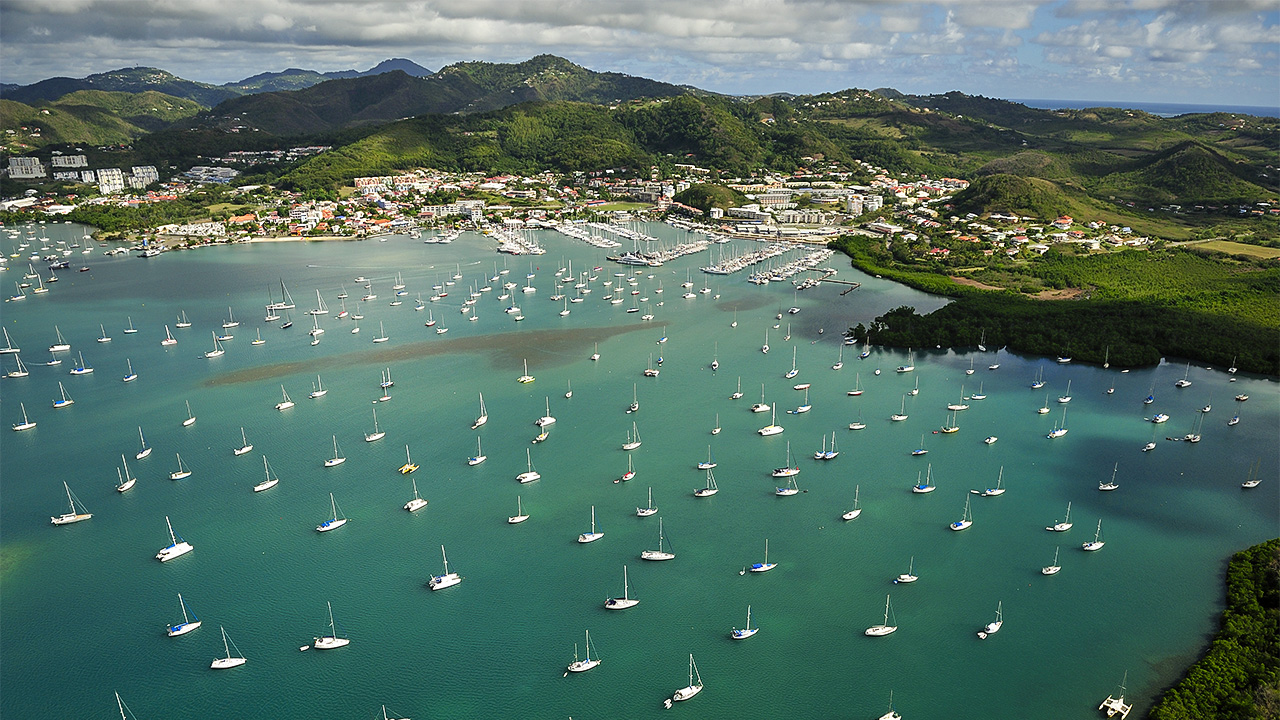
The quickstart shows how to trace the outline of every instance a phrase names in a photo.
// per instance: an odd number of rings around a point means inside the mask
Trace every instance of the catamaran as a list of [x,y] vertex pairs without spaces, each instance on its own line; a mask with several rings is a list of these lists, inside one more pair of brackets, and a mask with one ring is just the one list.
[[432,576],[428,583],[428,587],[433,591],[447,588],[459,584],[462,579],[456,572],[450,572],[448,568],[447,558],[443,544],[441,548],[444,569],[442,575]]
[[421,498],[418,490],[416,486],[416,479],[412,479],[413,493],[413,498],[404,505],[403,509],[409,512],[414,512],[428,505],[428,501]]
[[518,383],[525,384],[533,382],[535,380],[534,376],[530,375],[527,368],[527,359],[523,360],[524,373],[516,379]]
[[66,489],[69,506],[69,511],[59,516],[51,516],[51,524],[58,525],[70,524],[83,521],[91,518],[92,514],[87,512],[82,503],[77,509],[78,498],[76,498],[64,480],[64,488]]
[[182,614],[184,618],[182,622],[167,626],[167,636],[174,637],[186,634],[193,631],[201,626],[201,622],[193,612],[189,613],[181,594],[179,592],[178,597]]
[[330,635],[314,638],[312,647],[316,649],[334,649],[349,645],[350,639],[346,637],[338,637],[336,633],[336,628],[332,611],[331,602],[327,602],[328,610],[330,617]]
[[171,538],[171,544],[161,549],[154,557],[161,562],[166,562],[193,551],[193,546],[175,534],[168,516],[166,516],[166,523],[168,527]]
[[339,518],[339,513],[336,507],[336,503],[333,493],[330,493],[332,518],[324,520],[321,524],[316,527],[317,532],[327,532],[338,528],[346,524],[348,520],[345,516]]

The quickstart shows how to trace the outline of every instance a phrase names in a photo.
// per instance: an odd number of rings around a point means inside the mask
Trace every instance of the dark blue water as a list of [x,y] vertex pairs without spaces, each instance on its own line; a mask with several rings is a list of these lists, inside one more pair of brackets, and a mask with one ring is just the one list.
[[1225,104],[1191,104],[1151,102],[1131,100],[1117,101],[1008,98],[1012,102],[1020,103],[1029,107],[1049,110],[1062,109],[1081,109],[1103,107],[1109,107],[1139,110],[1162,117],[1172,117],[1185,114],[1218,112],[1250,115],[1262,117],[1280,117],[1280,101],[1273,105],[1254,106]]

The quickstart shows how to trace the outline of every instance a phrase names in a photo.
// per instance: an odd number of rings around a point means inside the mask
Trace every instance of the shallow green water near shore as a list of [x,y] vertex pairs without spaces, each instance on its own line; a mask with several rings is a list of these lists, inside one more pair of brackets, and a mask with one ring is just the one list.
[[[849,347],[838,372],[839,330],[908,303],[924,312],[946,302],[830,263],[862,289],[826,284],[812,291],[699,274],[705,253],[645,271],[622,305],[604,301],[617,267],[598,250],[552,233],[538,235],[548,254],[531,259],[495,256],[492,240],[468,232],[455,242],[268,243],[166,254],[149,260],[77,256],[48,295],[0,306],[0,317],[32,374],[0,381],[0,420],[17,423],[23,401],[36,429],[0,435],[1,715],[111,718],[118,690],[138,718],[373,717],[383,703],[401,718],[659,717],[663,698],[687,683],[687,653],[694,653],[707,690],[664,714],[696,717],[879,717],[893,695],[904,717],[1089,718],[1126,671],[1137,713],[1182,671],[1215,627],[1228,554],[1277,534],[1279,394],[1274,381],[1191,367],[1189,389],[1174,389],[1185,363],[1126,373],[999,353],[916,352],[914,373],[894,373],[907,354],[878,348],[864,361]],[[508,267],[504,280],[523,285],[532,265],[537,293],[513,295],[527,319],[514,323],[496,289],[480,296],[472,323],[458,310],[467,288]],[[604,266],[584,303],[550,302],[556,270],[572,260],[575,273]],[[635,517],[650,486],[676,560],[661,564],[638,559],[658,542],[658,517]],[[284,279],[297,305],[289,331],[262,320],[262,307]],[[604,663],[587,674],[562,677],[586,628]],[[297,650],[327,630],[326,600],[351,646],[331,652]],[[64,480],[95,516],[74,526],[50,527],[47,517],[65,511]],[[800,495],[777,498],[769,471],[783,464],[790,441]],[[223,651],[217,625],[224,626],[249,663],[221,673],[207,667]],[[196,551],[163,566],[152,557],[168,540],[164,516]],[[205,624],[189,636],[166,638],[165,625],[179,620],[178,591]],[[222,358],[203,358],[230,305],[240,323]],[[621,594],[623,564],[640,605],[623,613],[603,610],[604,598]],[[958,433],[939,436],[950,403],[980,390],[988,396],[957,415]],[[635,421],[643,438],[630,483],[613,483],[628,467],[622,444]],[[441,544],[463,584],[434,593],[424,583],[441,569]],[[307,342],[317,288],[331,309],[320,345]],[[762,439],[770,415],[749,413],[763,386],[786,432]],[[55,323],[74,348],[60,367],[45,367]],[[694,499],[710,444],[720,494]],[[330,491],[351,522],[331,534],[313,530],[328,515]],[[881,622],[887,593],[900,630],[882,639],[861,632]],[[123,496],[113,490],[122,452],[139,484]],[[728,639],[750,606],[759,634],[743,642]],[[556,420],[545,443],[529,444],[548,402]],[[335,317],[343,284],[363,330]],[[1047,440],[1071,381],[1065,438]],[[1000,603],[1006,624],[985,642],[975,637]],[[412,308],[456,272],[463,275],[440,302]],[[811,459],[834,430],[841,456],[827,463]],[[938,490],[925,496],[908,491],[929,464]],[[258,494],[264,453],[282,482]],[[1063,535],[1044,531],[1070,504],[1074,528]],[[430,506],[413,515],[400,508],[412,496],[411,477]],[[1199,444],[1164,441],[1188,433],[1207,402]],[[1002,466],[1007,493],[997,498],[968,493],[994,484]],[[1259,457],[1264,484],[1248,492],[1239,487]],[[767,537],[773,572],[739,574],[762,557]],[[528,448],[542,480],[519,486]],[[581,545],[593,504],[602,540]],[[347,463],[324,469],[335,433]],[[1081,552],[1100,518],[1105,549]],[[409,294],[391,308],[395,273],[402,272]],[[176,451],[195,474],[170,482]],[[950,533],[970,499],[974,527]],[[919,583],[893,585],[913,557]],[[905,398],[906,422],[889,422],[918,378],[920,395]],[[48,237],[80,237],[80,228],[48,225]],[[60,380],[77,403],[53,410]],[[95,373],[68,376],[79,350]],[[385,439],[366,444],[374,407]],[[377,299],[361,303],[360,275],[370,277]],[[530,521],[508,526],[518,494]],[[490,422],[471,431],[483,391]],[[682,299],[685,278],[714,292]],[[139,424],[155,452],[137,461]],[[420,471],[399,475],[407,443]],[[242,425],[255,451],[234,458]],[[797,383],[809,383],[810,413],[788,414],[805,400]],[[389,366],[392,400],[374,404]],[[19,280],[27,263],[13,260],[1,280]],[[1119,491],[1098,492],[1117,462]],[[844,523],[856,487],[863,514]],[[469,468],[479,435],[488,461]],[[297,407],[278,412],[282,383]],[[1061,574],[1043,577],[1058,545]],[[317,372],[329,394],[308,399]],[[673,240],[684,234],[656,224],[649,231]],[[1173,416],[1164,426],[1143,421],[1154,411]],[[429,316],[450,329],[443,336],[423,326]],[[526,358],[534,384],[516,384]],[[127,357],[140,378],[122,384]],[[179,345],[160,346],[168,322]],[[1048,386],[1028,389],[1041,367]],[[194,327],[172,329],[183,310]],[[187,400],[199,420],[184,428]],[[634,386],[640,412],[627,414]],[[381,322],[389,341],[373,345]]]

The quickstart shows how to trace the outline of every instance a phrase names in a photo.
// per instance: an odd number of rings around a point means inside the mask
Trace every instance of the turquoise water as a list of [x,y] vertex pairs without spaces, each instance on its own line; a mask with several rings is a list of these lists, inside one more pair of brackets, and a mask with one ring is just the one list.
[[[1215,630],[1228,554],[1277,534],[1279,393],[1268,379],[1190,367],[1191,388],[1176,390],[1185,362],[1127,373],[1000,353],[916,352],[914,373],[894,373],[907,354],[878,348],[864,361],[849,347],[838,372],[839,330],[902,304],[930,310],[944,301],[828,263],[865,286],[842,297],[839,284],[801,292],[697,273],[705,257],[686,257],[638,277],[642,294],[610,306],[600,284],[621,270],[595,249],[552,233],[539,236],[548,253],[533,260],[535,295],[515,294],[527,320],[515,323],[494,291],[481,295],[473,323],[458,311],[467,287],[509,267],[506,279],[523,285],[531,260],[494,255],[492,240],[468,233],[456,242],[269,243],[172,253],[148,260],[77,255],[50,294],[0,306],[0,317],[32,374],[0,381],[2,422],[17,423],[22,401],[37,428],[3,434],[1,714],[112,717],[117,690],[139,718],[373,717],[382,705],[408,718],[659,717],[662,700],[687,683],[687,653],[694,653],[707,690],[668,713],[700,717],[879,717],[891,693],[904,717],[1087,718],[1128,671],[1128,696],[1143,712]],[[585,303],[551,303],[553,272],[572,259],[575,272],[605,265]],[[96,372],[78,377],[44,365],[56,326]],[[262,321],[262,307],[283,278],[297,305],[289,331]],[[656,547],[659,517],[635,517],[650,486],[676,560],[641,562],[639,552]],[[436,335],[413,301],[457,270],[464,276],[430,312],[450,332]],[[585,628],[604,663],[587,674],[562,677]],[[327,630],[326,600],[351,646],[330,652],[297,650]],[[46,518],[65,511],[64,480],[95,516],[88,522],[54,528]],[[249,660],[245,667],[212,673],[207,664],[222,653],[220,624]],[[168,543],[165,516],[196,551],[162,566],[152,556]],[[222,358],[204,359],[229,305],[241,323]],[[959,433],[935,435],[961,390],[989,395],[958,416]],[[797,497],[774,496],[788,441],[800,470]],[[184,637],[166,638],[165,625],[180,620],[179,591],[205,626]],[[628,462],[620,446],[635,421],[642,437],[632,482],[615,484]],[[375,405],[384,440],[364,443],[385,369],[393,374],[392,400]],[[316,288],[331,308],[319,346],[307,342]],[[424,584],[441,570],[440,545],[464,583],[437,593]],[[758,437],[769,416],[749,412],[763,386],[785,433]],[[861,631],[882,621],[885,595],[891,593],[898,633],[869,639]],[[621,593],[624,564],[640,606],[616,613],[601,605]],[[720,494],[694,499],[710,444]],[[123,496],[113,489],[122,452],[139,484]],[[350,523],[320,535],[332,492]],[[1048,441],[1069,379],[1068,436]],[[745,642],[728,639],[750,606],[760,633]],[[556,422],[546,443],[530,445],[548,400]],[[158,343],[181,311],[193,322],[168,349]],[[343,284],[363,331],[335,317]],[[1002,601],[1005,627],[985,642],[974,634],[991,619]],[[834,430],[841,456],[825,464],[811,458]],[[1207,402],[1200,444],[1164,441],[1187,433]],[[928,464],[938,489],[927,496],[908,492]],[[412,496],[411,477],[430,506],[412,516],[400,507]],[[264,453],[282,482],[258,494]],[[680,286],[690,268],[696,291],[706,281],[714,292],[685,300]],[[1007,494],[982,498],[967,491],[992,486],[1002,466]],[[1249,492],[1238,487],[1259,457],[1264,484]],[[519,486],[528,447],[542,480]],[[397,270],[409,287],[403,306],[389,307]],[[888,421],[918,377],[921,394],[906,399],[907,422]],[[601,541],[581,546],[594,504]],[[773,572],[739,574],[762,558],[766,538]],[[786,414],[804,401],[796,383],[811,382],[809,414]],[[347,463],[324,469],[335,433]],[[359,274],[372,278],[377,299],[360,303]],[[1046,533],[1070,503],[1073,530]],[[1100,518],[1105,549],[1082,553]],[[972,500],[973,528],[947,531]],[[170,482],[176,451],[195,474]],[[50,224],[47,236],[79,238],[82,228]],[[894,586],[913,556],[919,583]],[[60,380],[77,403],[54,411]],[[138,425],[156,451],[138,461]],[[1097,492],[1117,462],[1119,491]],[[255,451],[234,458],[243,425]],[[490,422],[472,432],[483,391]],[[407,443],[420,471],[400,476]],[[6,297],[26,265],[11,259]],[[1060,575],[1041,576],[1060,544]],[[281,383],[298,406],[277,412]],[[531,520],[512,527],[518,494]],[[863,514],[846,524],[856,485]],[[469,468],[479,435],[488,461]],[[307,399],[318,372],[329,394]],[[1160,427],[1142,420],[1156,411],[1173,417]],[[652,323],[624,309],[652,305]],[[526,358],[534,384],[516,384]],[[122,384],[128,358],[140,378]],[[1048,386],[1028,389],[1042,366]],[[187,400],[199,420],[183,428]],[[380,320],[390,341],[372,344]],[[787,381],[794,347],[800,376]],[[661,374],[642,377],[651,355]],[[867,394],[850,398],[856,375]],[[634,384],[640,411],[628,415]],[[114,340],[98,344],[100,322]],[[861,414],[866,430],[846,429]]]

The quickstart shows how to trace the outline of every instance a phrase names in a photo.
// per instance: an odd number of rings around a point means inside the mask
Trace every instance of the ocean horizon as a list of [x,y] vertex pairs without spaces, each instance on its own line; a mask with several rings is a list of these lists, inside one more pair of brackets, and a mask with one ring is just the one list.
[[1008,101],[1022,104],[1032,108],[1049,110],[1064,109],[1082,109],[1104,107],[1140,110],[1160,117],[1173,117],[1186,114],[1219,112],[1276,118],[1280,118],[1280,104],[1269,106],[1255,106],[1228,104],[1207,104],[1173,103],[1129,100],[1123,101],[1036,99],[1017,98],[1007,98]]

